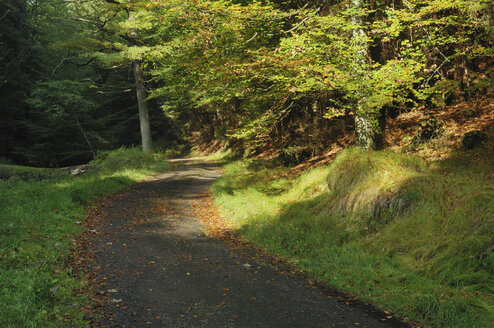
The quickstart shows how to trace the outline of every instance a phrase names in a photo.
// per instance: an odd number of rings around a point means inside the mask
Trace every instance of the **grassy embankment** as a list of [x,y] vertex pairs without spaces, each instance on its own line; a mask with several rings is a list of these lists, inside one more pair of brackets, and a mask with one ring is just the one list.
[[340,154],[331,165],[312,169],[296,177],[282,178],[276,177],[283,169],[270,167],[254,161],[238,161],[225,165],[225,175],[214,183],[213,190],[223,215],[229,218],[245,238],[288,260],[300,269],[308,271],[316,278],[384,309],[393,311],[395,315],[423,326],[444,327],[492,327],[494,288],[494,157],[477,160],[455,159],[427,164],[414,156],[387,151],[378,152],[347,149]]
[[80,231],[85,207],[98,197],[112,193],[137,181],[154,172],[168,170],[171,166],[159,155],[147,155],[136,149],[120,149],[116,151],[104,154],[98,162],[103,168],[79,177],[73,177],[54,169],[40,169],[7,165],[0,165],[0,319],[1,327],[58,327],[62,326],[79,327],[86,327],[80,307],[88,300],[72,295],[74,288],[80,287],[81,282],[73,277],[71,270],[65,264],[72,247],[71,237]]

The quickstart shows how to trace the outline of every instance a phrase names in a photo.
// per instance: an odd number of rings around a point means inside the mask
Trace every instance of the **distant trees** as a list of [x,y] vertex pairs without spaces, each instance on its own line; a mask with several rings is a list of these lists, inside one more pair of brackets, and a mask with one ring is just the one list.
[[26,133],[26,128],[23,122],[30,117],[29,109],[23,101],[28,94],[33,82],[33,77],[38,76],[39,64],[35,52],[36,40],[35,32],[29,22],[33,15],[28,9],[26,1],[20,0],[5,0],[0,3],[0,141],[0,159],[20,160],[23,158],[22,151],[25,145],[24,141],[20,140],[22,135]]
[[[0,158],[17,163],[46,166],[57,166],[85,162],[93,158],[98,150],[140,143],[138,107],[135,90],[135,80],[130,59],[125,63],[109,59],[117,53],[119,41],[131,42],[119,24],[127,18],[125,10],[110,10],[103,1],[69,1],[43,0],[32,2],[17,0],[8,0],[0,4],[0,74],[1,78],[0,89]],[[169,119],[162,115],[155,104],[150,113],[152,124],[156,129],[157,140],[175,140],[173,133],[169,131]]]

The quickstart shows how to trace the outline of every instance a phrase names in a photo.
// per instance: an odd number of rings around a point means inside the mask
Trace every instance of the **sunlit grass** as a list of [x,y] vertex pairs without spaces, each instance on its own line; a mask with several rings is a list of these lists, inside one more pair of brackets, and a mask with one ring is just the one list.
[[492,174],[493,158],[473,162],[464,158],[428,164],[413,156],[388,151],[372,152],[348,149],[338,156],[331,165],[310,170],[296,177],[278,178],[281,168],[271,168],[261,162],[237,161],[225,166],[225,176],[214,183],[213,189],[222,213],[231,220],[246,238],[287,259],[300,268],[309,271],[316,277],[349,293],[393,312],[400,317],[435,327],[486,327],[492,322],[494,289],[494,254],[491,250],[494,233],[494,184]]
[[170,165],[159,155],[146,155],[135,149],[121,149],[107,154],[99,162],[104,167],[96,172],[77,177],[72,177],[54,170],[36,169],[25,167],[4,168],[4,172],[8,172],[8,179],[0,181],[0,305],[0,321],[2,327],[87,327],[81,308],[87,301],[83,296],[74,296],[74,289],[81,286],[80,280],[74,278],[70,268],[65,264],[72,246],[71,237],[79,232],[81,227],[77,222],[83,220],[85,207],[97,198],[114,192],[140,180],[146,176],[157,171],[169,169]]

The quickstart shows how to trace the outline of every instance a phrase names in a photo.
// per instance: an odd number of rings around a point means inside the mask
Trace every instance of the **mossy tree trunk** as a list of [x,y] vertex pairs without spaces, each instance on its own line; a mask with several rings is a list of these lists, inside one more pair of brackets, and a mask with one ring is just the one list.
[[354,26],[353,33],[353,42],[356,52],[354,62],[354,75],[358,85],[356,92],[356,104],[354,112],[355,114],[355,142],[357,147],[367,149],[372,149],[376,148],[376,125],[371,114],[367,109],[365,105],[369,90],[366,86],[366,74],[370,64],[369,48],[367,43],[365,31],[362,26],[363,22],[361,11],[363,7],[363,0],[352,0],[351,4],[355,12],[352,16],[352,22]]

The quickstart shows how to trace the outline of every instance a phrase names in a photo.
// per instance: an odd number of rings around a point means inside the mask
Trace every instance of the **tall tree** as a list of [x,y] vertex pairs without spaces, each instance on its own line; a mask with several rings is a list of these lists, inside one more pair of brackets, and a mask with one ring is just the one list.
[[355,97],[356,101],[354,112],[355,118],[355,142],[358,147],[366,149],[373,149],[376,145],[376,125],[371,114],[366,106],[369,95],[368,83],[365,82],[368,78],[368,72],[370,65],[370,61],[369,48],[367,40],[367,36],[363,28],[363,21],[362,17],[363,7],[363,0],[351,0],[352,12],[353,10],[352,19],[353,28],[352,35],[352,41],[355,51],[353,73],[356,83],[361,85],[356,91]]
[[[150,125],[149,120],[149,113],[147,99],[147,95],[144,83],[144,76],[143,72],[141,68],[141,61],[138,59],[134,59],[131,64],[135,80],[136,93],[138,102],[138,106],[140,123],[140,127],[143,151],[146,153],[150,152],[152,148],[152,142]],[[130,35],[134,42],[137,38],[137,31],[135,27],[131,27],[130,31]],[[133,24],[135,21],[135,17],[133,11],[129,15],[129,19]]]
[[149,114],[146,91],[144,83],[144,75],[141,68],[141,64],[139,60],[135,60],[131,62],[135,80],[136,93],[138,102],[139,117],[140,121],[140,127],[143,151],[146,153],[150,152],[152,148],[152,142],[150,125],[149,118]]

